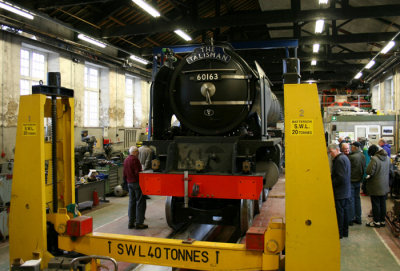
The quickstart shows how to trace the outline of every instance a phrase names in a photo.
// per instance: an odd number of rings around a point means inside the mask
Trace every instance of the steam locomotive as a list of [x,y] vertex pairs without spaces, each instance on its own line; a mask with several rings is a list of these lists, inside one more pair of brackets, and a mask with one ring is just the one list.
[[[243,233],[247,231],[255,213],[259,212],[267,191],[278,181],[282,153],[281,138],[273,138],[268,133],[268,126],[278,121],[281,115],[281,107],[276,97],[271,91],[269,82],[259,64],[255,70],[227,44],[205,45],[197,48],[173,67],[163,66],[159,71],[152,86],[153,90],[153,129],[152,140],[144,142],[155,150],[155,158],[152,162],[152,170],[146,171],[140,174],[140,183],[143,193],[149,195],[166,195],[166,217],[168,225],[173,228],[188,221],[200,223],[238,225]],[[176,117],[177,121],[171,121]]]

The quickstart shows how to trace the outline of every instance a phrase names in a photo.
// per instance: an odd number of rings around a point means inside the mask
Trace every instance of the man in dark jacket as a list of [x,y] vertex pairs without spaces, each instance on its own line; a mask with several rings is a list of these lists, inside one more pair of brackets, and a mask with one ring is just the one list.
[[142,170],[141,164],[137,156],[138,156],[139,152],[137,147],[133,146],[129,150],[129,156],[125,159],[124,163],[123,178],[127,180],[128,187],[129,193],[129,198],[128,213],[129,221],[128,228],[130,229],[134,228],[139,229],[147,229],[149,225],[143,224],[144,220],[146,206],[146,202],[142,193],[139,183],[139,174]]
[[351,169],[350,162],[346,155],[342,154],[339,149],[339,146],[335,144],[328,145],[328,150],[330,154],[333,159],[333,163],[331,173],[335,203],[340,238],[348,237],[349,210],[348,206],[350,201],[351,192],[350,185],[350,179]]
[[361,224],[361,209],[360,190],[361,182],[363,178],[365,172],[366,164],[366,160],[364,154],[360,151],[361,144],[358,142],[353,142],[351,145],[351,152],[348,157],[350,161],[351,165],[351,186],[350,209],[349,225],[355,224]]
[[371,176],[367,179],[366,188],[367,186],[367,191],[371,198],[372,211],[373,215],[373,220],[366,224],[367,226],[372,227],[385,227],[386,205],[386,195],[389,191],[389,176],[390,160],[385,150],[380,148],[376,145],[371,145],[368,150],[368,154],[372,157],[366,171],[366,173]]

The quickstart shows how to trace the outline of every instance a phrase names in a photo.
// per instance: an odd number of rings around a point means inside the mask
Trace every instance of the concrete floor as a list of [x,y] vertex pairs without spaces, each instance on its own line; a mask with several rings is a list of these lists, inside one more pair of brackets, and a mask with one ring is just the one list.
[[[357,225],[350,227],[350,232],[348,238],[341,239],[341,271],[359,271],[371,270],[375,271],[384,270],[400,270],[400,239],[393,237],[388,227],[376,229],[366,227],[365,224],[368,220],[367,216],[371,207],[369,197],[362,197],[363,217],[363,225]],[[149,224],[149,229],[140,231],[128,229],[127,207],[128,197],[119,198],[109,197],[110,203],[106,203],[86,213],[93,217],[95,231],[125,234],[133,234],[137,235],[167,237],[172,231],[167,227],[164,216],[164,197],[151,196],[151,200],[147,201],[146,223]],[[270,193],[270,198],[263,206],[261,214],[256,217],[253,225],[258,226],[264,225],[273,216],[284,216],[285,204],[285,180],[281,179]],[[8,270],[8,242],[4,242],[0,244],[0,271],[4,270]],[[139,270],[172,270],[171,268],[150,266],[139,266]],[[119,263],[120,270],[132,270],[137,265],[128,263]],[[391,205],[390,200],[388,200],[388,211]]]

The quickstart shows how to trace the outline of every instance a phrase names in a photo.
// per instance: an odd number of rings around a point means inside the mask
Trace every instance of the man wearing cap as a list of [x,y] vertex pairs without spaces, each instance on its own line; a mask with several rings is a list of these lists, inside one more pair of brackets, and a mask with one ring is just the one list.
[[360,190],[361,182],[363,178],[366,166],[366,160],[363,154],[360,149],[361,145],[359,142],[355,141],[356,142],[351,143],[351,152],[348,156],[351,166],[351,178],[350,176],[351,184],[351,192],[349,212],[349,223],[350,227],[354,223],[361,224],[361,209]]

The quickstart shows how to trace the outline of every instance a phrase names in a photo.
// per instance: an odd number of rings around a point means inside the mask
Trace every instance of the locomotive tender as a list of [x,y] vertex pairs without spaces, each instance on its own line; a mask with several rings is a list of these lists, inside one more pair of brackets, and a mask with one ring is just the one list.
[[[266,192],[277,182],[282,154],[280,144],[282,138],[273,138],[267,134],[267,125],[279,121],[281,107],[275,95],[271,92],[269,82],[261,68],[256,63],[257,71],[252,68],[227,44],[220,45],[207,45],[197,48],[178,63],[174,68],[163,66],[156,75],[153,85],[153,129],[152,140],[143,143],[155,149],[156,158],[152,163],[153,170],[146,171],[140,174],[140,184],[144,194],[168,196],[166,202],[166,215],[168,226],[175,228],[181,223],[189,221],[201,223],[239,225],[243,234],[251,224],[255,212],[259,211]],[[174,114],[180,124],[170,122]]]

